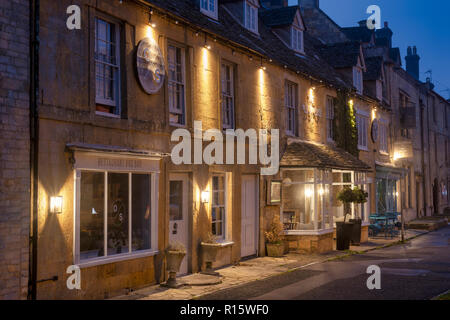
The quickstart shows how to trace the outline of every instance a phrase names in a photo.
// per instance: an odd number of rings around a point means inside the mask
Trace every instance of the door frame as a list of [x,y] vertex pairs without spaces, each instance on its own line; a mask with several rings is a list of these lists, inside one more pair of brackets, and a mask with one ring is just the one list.
[[193,224],[192,217],[192,198],[192,184],[191,179],[192,175],[191,172],[168,172],[167,197],[167,226],[166,224],[167,240],[170,244],[170,182],[174,180],[177,181],[186,179],[187,204],[186,223],[187,240],[186,249],[186,254],[185,258],[187,263],[187,273],[181,276],[187,275],[192,273],[192,228]]
[[259,256],[260,250],[259,246],[260,244],[260,221],[261,217],[260,210],[260,188],[259,190],[260,184],[260,176],[257,174],[250,173],[246,174],[241,174],[241,204],[240,202],[241,209],[241,222],[240,220],[241,230],[240,238],[241,246],[241,255],[240,259],[245,259],[245,258],[254,256],[254,255],[246,256],[242,256],[242,233],[243,235],[242,228],[242,205],[243,201],[242,196],[242,190],[243,182],[242,184],[243,177],[254,177],[255,181],[255,195],[256,199],[255,208],[255,236],[254,234],[255,242],[255,247],[256,251],[255,256]]

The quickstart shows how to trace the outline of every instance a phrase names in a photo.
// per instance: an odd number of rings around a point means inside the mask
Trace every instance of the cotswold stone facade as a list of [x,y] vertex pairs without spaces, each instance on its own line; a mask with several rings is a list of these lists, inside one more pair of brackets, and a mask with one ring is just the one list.
[[[424,166],[424,181],[436,175],[435,189],[444,195],[448,159],[435,147],[447,140],[448,130],[427,123],[425,141],[419,145],[415,134],[414,151],[431,157],[422,164],[398,152],[400,89],[407,93],[428,115],[433,97],[440,101],[435,112],[444,112],[448,106],[439,96],[411,80],[405,72],[394,72],[394,63],[383,48],[372,54],[357,40],[344,44],[335,44],[350,39],[319,7],[318,0],[300,1],[300,6],[287,7],[287,1],[245,0],[255,14],[244,15],[242,0],[216,1],[217,6],[205,8],[200,0],[76,0],[81,10],[81,30],[68,30],[66,8],[75,2],[70,0],[40,0],[39,101],[39,164],[37,216],[37,270],[29,286],[36,289],[38,299],[103,299],[168,280],[164,251],[172,241],[183,242],[187,252],[179,274],[195,273],[205,269],[203,242],[214,238],[220,246],[214,268],[236,263],[243,258],[266,255],[265,233],[275,218],[283,223],[286,251],[310,254],[333,251],[336,221],[345,217],[344,207],[336,196],[345,187],[359,187],[368,193],[368,202],[351,207],[351,216],[362,220],[361,243],[368,240],[370,213],[399,212],[412,219],[415,210],[423,206],[413,194],[421,188],[419,177]],[[27,7],[16,0],[0,7],[4,23],[0,32],[1,165],[0,238],[0,298],[26,298],[28,273],[30,210],[29,100],[28,27]],[[211,144],[202,138],[214,128],[232,142],[233,149],[223,149],[223,158],[233,151],[236,163],[236,129],[248,130],[279,129],[280,172],[272,177],[261,174],[262,163],[233,164],[209,163],[198,161],[179,164],[172,161],[170,154],[182,137],[171,137],[182,128],[193,148],[182,153],[204,161],[202,152]],[[74,265],[81,269],[81,290],[69,290],[67,269]],[[431,200],[432,182],[427,182],[427,205]],[[197,136],[195,121],[202,121],[201,137]],[[438,207],[442,210],[446,204],[440,200]],[[246,156],[250,151],[250,143],[246,143]],[[405,148],[412,148],[410,137]]]
[[23,299],[27,297],[28,275],[28,243],[30,220],[30,185],[29,120],[29,1],[25,0],[0,1],[0,299]]

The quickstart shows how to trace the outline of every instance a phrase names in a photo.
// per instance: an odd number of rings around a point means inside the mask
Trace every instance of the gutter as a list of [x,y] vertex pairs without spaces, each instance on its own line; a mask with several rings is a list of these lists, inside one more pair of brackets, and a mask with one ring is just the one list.
[[29,260],[28,300],[36,300],[37,276],[37,263],[38,219],[38,165],[39,143],[39,125],[38,102],[39,78],[39,20],[40,0],[30,0],[30,90],[29,94],[30,98],[30,178],[30,194],[31,198],[30,215],[31,227],[30,225]]

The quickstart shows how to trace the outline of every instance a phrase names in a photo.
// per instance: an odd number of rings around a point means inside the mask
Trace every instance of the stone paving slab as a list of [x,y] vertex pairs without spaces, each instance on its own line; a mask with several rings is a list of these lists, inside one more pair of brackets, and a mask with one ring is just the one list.
[[[378,237],[374,238],[369,238],[369,242],[358,246],[351,246],[349,251],[334,251],[324,254],[288,254],[280,258],[260,257],[238,263],[238,264],[217,270],[221,276],[221,283],[206,285],[187,285],[177,289],[164,288],[159,285],[155,285],[134,291],[125,296],[120,296],[112,299],[127,300],[186,300],[195,299],[207,294],[230,288],[258,280],[264,279],[301,268],[312,264],[321,263],[337,257],[344,256],[351,254],[365,252],[391,245],[399,241],[400,237],[389,238]],[[186,284],[205,281],[204,275],[196,274],[191,274],[177,279]],[[429,232],[421,230],[406,230],[405,235],[405,239],[410,239]]]

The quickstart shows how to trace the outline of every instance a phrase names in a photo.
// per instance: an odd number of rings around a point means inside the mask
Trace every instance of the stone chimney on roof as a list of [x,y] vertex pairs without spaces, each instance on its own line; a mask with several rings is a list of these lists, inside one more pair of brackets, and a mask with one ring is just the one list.
[[414,47],[409,46],[407,50],[407,56],[405,57],[406,63],[406,71],[411,75],[417,80],[419,80],[420,74],[420,70],[419,65],[420,57],[417,53],[417,49],[415,45]]
[[262,0],[261,3],[263,8],[271,9],[275,9],[289,6],[288,1],[289,0]]
[[319,0],[298,0],[298,4],[300,7],[307,8],[319,8]]

